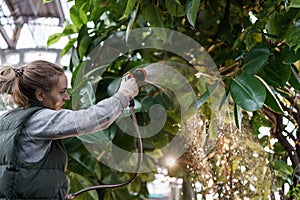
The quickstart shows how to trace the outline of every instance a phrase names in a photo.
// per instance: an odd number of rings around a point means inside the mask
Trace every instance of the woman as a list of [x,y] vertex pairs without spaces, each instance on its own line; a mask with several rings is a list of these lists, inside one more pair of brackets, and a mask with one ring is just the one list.
[[14,103],[18,105],[18,108],[4,114],[0,120],[0,199],[65,199],[68,191],[68,183],[66,173],[66,168],[67,160],[66,151],[62,142],[63,138],[76,136],[82,134],[90,133],[104,129],[108,127],[128,105],[130,99],[134,97],[138,94],[138,87],[134,78],[127,80],[122,80],[119,90],[115,95],[96,104],[88,109],[84,110],[75,111],[63,109],[65,102],[70,99],[67,90],[67,79],[62,68],[50,62],[38,60],[30,63],[20,68],[15,68],[8,66],[0,68],[0,93],[12,95]]

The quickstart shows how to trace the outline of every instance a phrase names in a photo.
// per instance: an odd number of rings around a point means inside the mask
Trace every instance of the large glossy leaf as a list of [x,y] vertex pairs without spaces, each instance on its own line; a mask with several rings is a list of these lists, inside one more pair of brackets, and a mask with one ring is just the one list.
[[264,67],[267,62],[270,55],[270,51],[268,47],[259,45],[252,48],[247,54],[245,60],[244,66],[243,66],[245,75],[246,74],[254,74],[258,72]]
[[230,91],[233,98],[234,102],[238,105],[243,109],[249,111],[254,111],[259,109],[263,106],[266,96],[266,91],[264,85],[256,77],[249,75],[244,75],[233,79],[230,87]]
[[[213,55],[217,66],[231,66],[236,62],[235,58],[239,57],[248,56],[247,50],[259,43],[268,46],[273,54],[286,43],[294,53],[298,46],[298,32],[294,25],[300,24],[294,20],[291,24],[290,18],[285,16],[287,10],[283,9],[279,1],[264,1],[262,9],[254,9],[258,5],[249,1],[228,1],[230,17],[229,23],[221,23],[226,17],[226,1],[217,1],[213,0],[203,1],[203,7],[192,6],[201,0],[163,0],[159,1],[145,0],[112,1],[104,0],[76,0],[76,16],[72,13],[73,25],[77,31],[83,26],[86,19],[96,26],[92,28],[87,26],[87,31],[78,33],[78,43],[74,46],[69,44],[74,50],[71,55],[70,68],[72,72],[73,81],[81,78],[76,74],[82,60],[88,54],[91,49],[119,30],[128,30],[127,36],[134,27],[157,26],[171,28],[189,36],[198,42]],[[147,111],[153,104],[158,103],[164,106],[167,110],[168,115],[167,122],[162,131],[151,138],[143,138],[144,145],[149,151],[156,148],[165,147],[170,141],[170,136],[174,136],[182,128],[177,126],[181,117],[176,110],[178,106],[174,99],[166,100],[160,96],[157,90],[148,90],[143,86],[138,97],[143,103],[142,112],[137,113],[140,124],[146,123],[149,117]],[[246,68],[246,75],[265,74],[263,78],[268,84],[272,83],[277,92],[285,87],[286,81],[295,88],[299,88],[298,72],[294,69],[292,77],[290,65],[296,59],[297,55],[287,53],[283,55],[286,66],[282,67],[277,64],[279,60],[263,59],[258,59],[257,62],[263,62],[250,69]],[[238,93],[232,96],[237,103],[240,97],[242,105],[247,100],[246,105],[253,103],[256,110],[258,107],[257,100],[260,104],[264,101],[255,99],[261,94],[259,84],[245,78],[231,79],[241,72],[239,68],[229,68],[233,70],[223,74],[224,84],[229,94],[234,94],[234,88]],[[105,73],[103,78],[97,88],[96,98],[99,100],[107,96],[107,87],[114,78],[131,68],[130,61],[136,59],[137,51],[132,51],[125,56],[120,56],[120,64],[113,63]],[[84,146],[80,145],[81,141],[77,139],[67,141],[67,149],[85,156],[70,156],[69,170],[78,169],[80,174],[84,174],[85,179],[89,170],[76,160],[84,160],[88,152],[84,150]],[[148,63],[168,59],[172,52],[165,53],[155,49],[141,49],[137,52],[141,55],[138,59],[141,63]],[[108,194],[106,199],[137,199],[143,197],[131,195],[129,193],[135,194],[135,187],[128,191],[125,187],[121,189],[100,191],[101,197],[98,199],[105,199],[104,194]],[[117,126],[114,139],[116,145],[123,149],[133,150],[136,145],[135,139],[131,137],[120,137],[122,134]],[[125,177],[108,168],[102,175],[101,183],[115,183]],[[209,99],[208,91],[199,102],[201,113],[206,108],[205,116],[210,119],[209,115],[211,111],[210,107],[204,102]],[[263,114],[260,118],[250,123],[255,124],[254,130],[262,126],[272,126]],[[259,19],[254,23],[249,23],[249,12],[243,12],[244,6],[240,5],[246,5],[247,9],[251,9]],[[88,47],[86,42],[79,43],[88,32],[91,37],[91,42]],[[154,170],[156,162],[147,158],[144,164]],[[219,131],[213,122],[209,130],[217,136]],[[299,0],[284,1],[290,4],[290,9],[296,7]],[[245,64],[248,64],[262,54],[258,53],[246,60]],[[192,79],[191,84],[198,94],[204,94],[195,84]],[[236,103],[235,115],[239,116],[242,107]],[[85,2],[89,2],[91,11],[87,14],[86,7],[81,7]],[[80,180],[95,182],[100,180],[93,173],[90,180]],[[202,58],[194,57],[196,62],[202,66]],[[265,105],[269,105],[269,94],[265,99]],[[85,138],[87,143],[98,138]],[[181,11],[189,9],[186,17]],[[271,13],[274,13],[272,21],[268,23]],[[266,24],[272,27],[265,33]],[[233,40],[238,40],[238,45],[233,46]],[[65,29],[71,35],[74,29]],[[197,56],[192,52],[184,52],[192,56]],[[145,181],[144,177],[141,187],[145,188]],[[127,16],[125,20],[118,20],[123,16]],[[239,125],[241,116],[236,118]],[[230,36],[228,30],[225,26],[230,26]],[[160,32],[156,32],[154,36],[160,36]],[[135,7],[138,3],[142,4],[139,8]],[[81,99],[80,95],[71,97]],[[81,87],[87,84],[83,80]],[[117,87],[108,88],[112,91]],[[181,5],[188,6],[182,9]],[[87,103],[90,97],[86,96]],[[103,180],[108,175],[109,179]],[[227,55],[222,54],[225,50]],[[119,154],[121,160],[123,155]],[[205,73],[210,71],[200,71]],[[266,95],[270,93],[266,90]],[[169,36],[161,34],[165,37]],[[228,97],[226,94],[224,99]],[[114,178],[110,175],[114,174]]]
[[284,37],[284,35],[286,35],[289,30],[289,27],[292,22],[293,24],[294,19],[297,14],[297,9],[293,8],[289,9],[286,10],[288,11],[277,10],[271,14],[268,22],[266,26],[267,28],[268,33],[272,35],[277,35],[277,37]]
[[[151,27],[162,27],[163,29],[164,25],[160,12],[160,10],[151,2],[142,1],[141,8],[141,12],[144,19],[149,22]],[[160,38],[164,41],[166,41],[167,37],[166,32],[162,29],[153,29],[154,33]]]
[[186,12],[184,7],[180,4],[180,2],[175,1],[174,3],[174,0],[165,0],[165,2],[168,12],[172,15],[176,17],[180,17],[185,15]]
[[81,89],[79,95],[80,93],[81,99],[80,98],[81,104],[81,108],[88,108],[93,105],[94,105],[96,100],[94,91],[91,83],[89,82],[87,82],[85,86]]
[[291,8],[300,8],[300,0],[292,0],[289,6]]
[[127,18],[132,12],[135,6],[136,0],[128,0],[127,2],[125,11],[123,15],[120,19],[121,20]]
[[127,42],[130,35],[130,33],[134,26],[137,15],[137,14],[139,7],[139,2],[137,6],[137,7],[131,14],[130,19],[127,26],[126,33],[126,39],[125,37],[126,42]]
[[79,40],[80,46],[78,47],[78,51],[79,57],[81,60],[86,53],[87,53],[89,45],[91,41],[91,37],[90,39],[89,35],[86,35],[82,37],[80,41]]
[[263,71],[260,72],[261,76],[266,82],[275,87],[279,87],[284,88],[286,84],[286,83],[289,79],[291,74],[291,70],[290,66],[283,63],[283,60],[284,58],[282,54],[275,52],[270,58],[267,65],[264,67]]
[[283,57],[283,62],[286,64],[292,64],[299,60],[300,60],[300,50],[299,50],[296,52],[291,48],[287,46],[282,50],[282,52],[281,53]]
[[202,106],[208,99],[215,90],[220,83],[220,80],[218,81],[208,88],[208,90],[207,90],[201,95],[199,100],[197,102],[197,108],[201,108],[199,107]]
[[200,0],[188,0],[187,5],[187,10],[186,8],[187,14],[187,18],[190,24],[194,27],[195,25],[196,20],[199,9],[200,4]]
[[82,143],[78,138],[74,137],[72,138],[68,138],[64,139],[64,143],[66,148],[68,152],[73,152],[80,148],[82,145]]
[[271,110],[277,113],[281,113],[282,115],[283,111],[283,110],[278,99],[271,90],[267,89],[266,92],[267,92],[266,95],[265,105]]
[[133,200],[136,198],[132,196],[131,196],[126,189],[126,188],[122,187],[124,188],[120,187],[122,188],[118,188],[114,190],[108,190],[105,195],[103,200],[122,200],[120,199],[129,200]]
[[263,84],[265,85],[266,89],[266,97],[265,104],[268,108],[277,113],[283,114],[281,113],[283,113],[283,109],[278,99],[274,93],[271,88],[264,80],[259,77],[258,77]]
[[[77,173],[73,173],[73,172],[69,174],[70,179],[71,183],[70,184],[72,193],[82,189],[93,186],[91,182],[85,177]],[[98,191],[92,190],[91,191],[84,193],[75,198],[78,200],[98,200],[99,198],[97,192]]]
[[299,73],[296,67],[293,67],[293,65],[291,65],[291,71],[292,71],[289,81],[288,81],[293,88],[299,91],[300,91],[300,78],[298,73]]
[[133,182],[130,183],[127,187],[129,193],[133,195],[137,195],[140,191],[142,186],[142,181],[140,177],[139,176],[135,178]]
[[[293,48],[295,52],[299,50],[300,48],[300,36],[299,38],[300,32],[300,25],[297,26],[295,25],[291,27],[288,31],[286,37],[286,42],[289,47]],[[300,24],[299,21],[298,24]]]
[[292,184],[293,169],[292,166],[290,166],[286,163],[281,160],[275,160],[271,162],[271,164],[274,168],[277,173],[276,174],[276,175],[289,182],[289,184]]
[[79,11],[77,7],[74,4],[70,9],[70,17],[75,26],[79,29],[81,28],[84,23],[83,22],[81,18],[80,17]]
[[280,77],[275,71],[268,67],[267,68],[263,70],[263,71],[259,73],[259,76],[263,78],[268,84],[276,88],[279,87],[283,87],[282,82]]
[[242,117],[243,117],[241,108],[236,104],[235,103],[234,110],[234,115],[235,123],[238,129],[240,129],[242,125]]

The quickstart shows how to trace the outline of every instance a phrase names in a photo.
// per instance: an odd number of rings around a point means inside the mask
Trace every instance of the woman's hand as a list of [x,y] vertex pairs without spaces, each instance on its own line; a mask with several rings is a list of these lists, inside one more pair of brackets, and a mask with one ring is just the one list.
[[129,79],[126,80],[126,77],[122,77],[122,79],[118,92],[119,92],[126,96],[130,99],[132,99],[139,93],[139,89],[135,78],[133,77]]

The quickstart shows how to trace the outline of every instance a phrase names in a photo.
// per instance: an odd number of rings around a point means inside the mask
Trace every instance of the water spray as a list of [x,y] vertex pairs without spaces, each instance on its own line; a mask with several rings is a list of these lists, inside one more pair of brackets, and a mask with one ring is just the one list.
[[[98,190],[110,188],[115,188],[122,187],[129,184],[134,181],[134,180],[138,174],[142,161],[143,154],[143,150],[141,136],[138,126],[136,116],[134,110],[134,99],[130,99],[129,106],[133,123],[135,131],[135,135],[137,138],[138,150],[138,154],[139,154],[137,163],[135,171],[131,177],[126,181],[121,183],[113,184],[109,184],[93,186],[83,189],[67,196],[67,200],[72,200],[76,198],[76,196],[77,196],[83,193],[93,190]],[[125,76],[125,80],[127,80],[134,77],[136,79],[137,83],[141,83],[145,80],[147,75],[145,70],[141,68],[136,68],[133,72],[129,72],[124,75]]]

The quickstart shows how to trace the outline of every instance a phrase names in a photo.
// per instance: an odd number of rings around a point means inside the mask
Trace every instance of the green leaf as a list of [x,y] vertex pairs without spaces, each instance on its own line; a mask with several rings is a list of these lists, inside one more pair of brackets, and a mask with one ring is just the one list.
[[127,187],[129,193],[135,195],[137,195],[140,191],[142,186],[142,182],[140,177],[136,177],[133,182],[130,183]]
[[128,0],[127,3],[125,11],[123,15],[119,20],[122,20],[128,17],[132,12],[135,6],[136,0]]
[[[276,81],[282,88],[285,87],[287,81],[289,80],[291,73],[290,65],[287,65],[283,63],[283,61],[284,57],[280,53],[276,52],[275,51],[273,55],[269,61],[267,68],[266,66],[265,68],[267,72],[267,76],[266,79],[270,79],[269,78],[269,75],[273,74],[277,74],[274,77],[277,77],[277,81],[275,78],[273,81]],[[272,77],[273,76],[270,76],[271,79]]]
[[109,96],[111,96],[115,94],[118,90],[121,82],[121,78],[116,78],[110,83],[109,84],[107,88],[107,92]]
[[[86,144],[97,144],[99,147],[99,149],[105,149],[105,148],[111,141],[105,136],[103,131],[99,131],[99,132],[91,134],[86,134],[78,136],[77,136],[80,140]],[[99,151],[98,153],[100,153]]]
[[68,152],[69,153],[70,153],[75,151],[82,146],[82,142],[76,137],[72,137],[74,138],[68,138],[64,139],[64,143],[66,148]]
[[74,44],[77,40],[77,38],[72,38],[74,39],[69,40],[65,47],[63,48],[61,52],[61,56],[63,56],[67,53],[68,53],[71,48],[72,48]]
[[257,32],[255,29],[254,31],[250,29],[247,33],[245,37],[245,43],[247,48],[250,49],[251,49],[262,42],[262,34]]
[[236,104],[234,106],[234,115],[235,123],[238,129],[239,129],[241,128],[242,118],[243,117],[241,108]]
[[245,60],[244,66],[243,66],[245,75],[246,74],[254,74],[258,72],[264,67],[267,62],[270,55],[270,51],[268,47],[259,45],[252,48],[247,54]]
[[210,96],[210,93],[208,89],[207,91],[206,91],[201,95],[199,100],[197,102],[197,109],[201,107],[207,100]]
[[286,37],[286,43],[289,47],[293,48],[296,53],[300,48],[300,36],[299,38],[300,32],[300,26],[296,26],[296,25],[288,29]]
[[99,20],[101,15],[105,12],[107,8],[106,7],[109,1],[105,1],[101,0],[102,1],[97,0],[93,0],[91,4],[90,19],[92,21],[100,23],[102,22],[97,20]]
[[286,11],[280,10],[278,10],[272,13],[266,26],[268,34],[280,36],[278,37],[284,37],[286,34],[291,24],[293,24],[294,19],[297,14],[297,9],[293,8],[291,9],[287,9]]
[[81,28],[84,23],[83,22],[80,17],[80,13],[78,12],[80,12],[74,4],[70,9],[70,17],[75,26],[79,29]]
[[291,8],[300,8],[300,0],[292,0],[289,6]]
[[43,0],[43,4],[49,3],[53,1],[54,0]]
[[[149,22],[151,27],[164,27],[164,24],[161,17],[160,11],[153,3],[149,2],[144,3],[144,1],[142,1],[141,8],[141,12],[144,19],[145,20]],[[163,30],[165,29],[153,29],[153,32],[160,38],[164,41],[166,41],[167,40],[167,36],[165,31]]]
[[[79,8],[87,1],[85,0],[75,0],[75,6],[78,8]],[[73,1],[74,1],[74,0],[73,0]]]
[[268,63],[264,68],[261,72],[260,70],[259,76],[267,82],[267,83],[275,88],[280,87],[280,88],[284,88],[286,84],[287,81],[289,80],[291,73],[290,65],[287,65],[283,63],[283,59],[284,59],[282,54],[278,52],[274,52],[272,56],[269,58]]
[[76,73],[77,75],[76,71],[74,74],[74,72],[79,64],[80,64],[79,62],[79,58],[77,50],[74,48],[73,47],[71,54],[70,66],[69,66],[71,71],[73,72],[71,82],[72,86],[74,82],[74,81],[76,78]]
[[64,28],[63,32],[63,36],[67,36],[75,33],[78,33],[78,31],[77,27],[73,24],[69,24]]
[[62,33],[57,33],[50,35],[48,38],[47,43],[47,47],[48,47],[53,44],[59,41],[63,35]]
[[[105,200],[119,200],[123,199],[126,200],[133,200],[134,198],[130,195],[126,189],[127,188],[119,188],[115,190],[110,190],[106,192],[104,199]],[[107,197],[108,193],[111,196]]]
[[188,0],[187,5],[187,18],[190,24],[194,27],[195,27],[195,24],[197,16],[199,9],[200,4],[200,0]]
[[201,107],[208,99],[215,90],[220,83],[220,80],[218,81],[211,86],[209,86],[208,90],[207,90],[201,95],[199,100],[197,102],[197,109]]
[[93,105],[94,105],[96,101],[95,96],[94,90],[92,85],[90,81],[87,81],[85,86],[80,90],[80,92],[81,100],[80,98],[81,104],[81,108],[88,108]]
[[257,137],[260,134],[260,130],[259,132],[260,127],[270,127],[271,125],[271,123],[265,116],[262,112],[255,112],[254,111],[253,116],[251,119],[251,128],[253,131],[253,135],[254,133]]
[[82,148],[75,152],[72,152],[68,153],[70,165],[71,163],[72,161],[72,167],[70,166],[69,169],[73,171],[78,173],[80,172],[81,174],[88,175],[94,174],[95,161],[96,162],[98,161],[86,150],[84,146],[82,146]]
[[265,103],[266,107],[267,107],[271,110],[277,113],[283,114],[282,113],[284,112],[282,107],[281,106],[279,101],[272,91],[268,89],[265,91],[267,92],[266,97]]
[[292,72],[290,77],[289,81],[288,81],[293,88],[299,91],[300,91],[300,79],[299,77],[297,68],[292,65],[291,66],[291,72]]
[[254,111],[259,109],[263,106],[266,96],[266,90],[263,84],[256,77],[249,75],[245,75],[237,78],[232,79],[232,82],[230,87],[230,91],[233,98],[234,102],[238,105],[243,109],[249,111]]
[[140,3],[139,2],[136,8],[136,10],[134,10],[131,14],[130,19],[127,26],[125,40],[127,42],[130,35],[130,33],[134,26],[138,11]]
[[278,99],[270,87],[262,78],[258,77],[262,83],[263,83],[266,88],[266,97],[265,104],[268,108],[277,113],[283,114],[282,113],[284,112],[282,107]]
[[281,53],[283,58],[283,62],[286,64],[292,64],[299,60],[300,58],[300,50],[299,50],[296,52],[291,48],[287,46],[282,50],[282,52]]
[[221,20],[219,24],[217,29],[218,31],[218,35],[222,41],[230,41],[231,38],[232,40],[231,30],[231,26],[230,22],[226,19],[222,19],[224,20]]
[[79,16],[83,24],[87,24],[88,20],[88,16],[87,14],[89,7],[89,2],[87,1],[81,5],[79,9]]
[[[89,187],[93,186],[91,182],[85,177],[79,174],[71,172],[69,175],[70,178],[72,183],[70,185],[75,187],[74,190],[75,193],[75,190],[79,190],[80,189]],[[95,199],[93,200],[99,199],[97,192],[92,190],[90,192],[84,193],[76,198],[76,199],[80,200],[81,199]]]
[[276,171],[277,170],[283,172],[284,174],[292,176],[293,174],[293,170],[292,166],[290,166],[286,163],[280,160],[276,160],[276,158],[272,163],[272,164]]
[[281,80],[277,73],[275,73],[272,69],[268,68],[264,69],[261,73],[260,71],[259,76],[263,78],[267,83],[275,88],[279,87],[280,88],[282,87]]
[[284,180],[288,182],[292,185],[293,183],[292,179],[293,173],[294,170],[293,170],[292,166],[290,166],[286,163],[280,160],[275,160],[272,162],[271,163],[275,170],[277,176],[281,177]]
[[180,1],[179,4],[176,0],[174,3],[174,0],[165,0],[165,2],[168,12],[172,15],[176,17],[180,17],[184,16],[186,12],[184,7],[180,4]]
[[79,43],[78,50],[79,58],[82,59],[85,54],[86,56],[86,53],[88,50],[89,45],[91,41],[91,39],[88,35],[84,35],[86,36],[83,36]]

